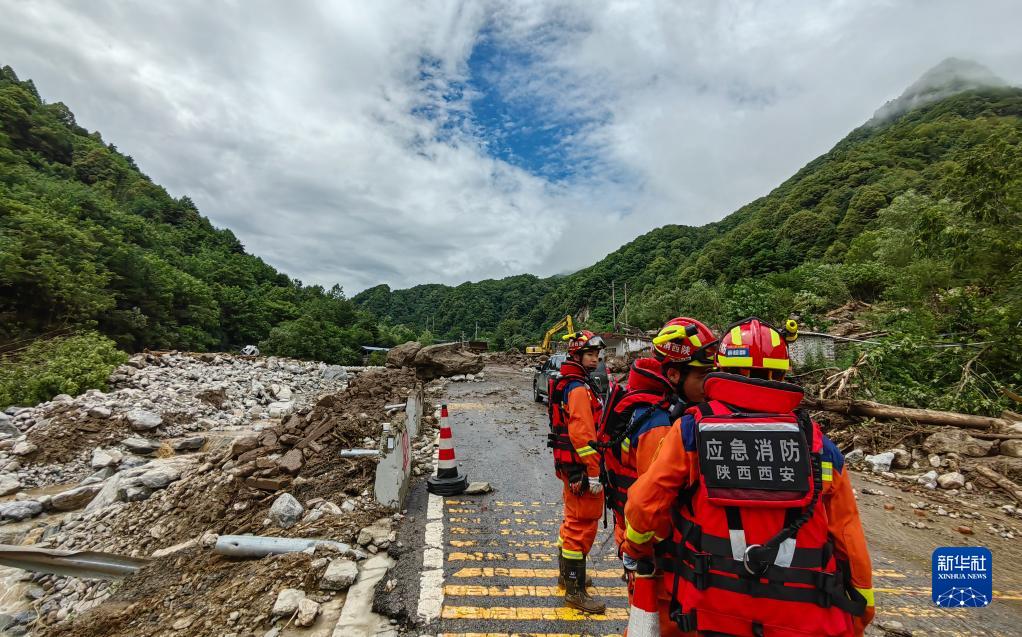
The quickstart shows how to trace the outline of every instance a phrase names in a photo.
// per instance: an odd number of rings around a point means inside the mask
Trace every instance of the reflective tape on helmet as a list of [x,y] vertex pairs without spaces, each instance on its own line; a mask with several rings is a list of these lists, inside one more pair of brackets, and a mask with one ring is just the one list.
[[654,536],[654,531],[642,533],[635,531],[626,518],[626,536],[628,540],[635,544],[644,544],[650,541]]
[[789,359],[765,358],[763,360],[763,367],[769,369],[787,370],[790,369],[790,363]]
[[749,356],[730,357],[722,354],[718,354],[717,359],[717,364],[721,367],[753,367],[753,358]]
[[694,334],[689,337],[689,341],[697,348],[702,347],[702,345],[701,341],[698,336],[699,335]]
[[741,330],[741,326],[735,326],[730,333],[733,345],[742,345]]
[[588,445],[585,446],[580,448],[576,448],[575,450],[579,457],[584,457],[598,453],[594,449]]
[[781,342],[781,338],[779,333],[775,330],[770,330],[771,346],[775,347],[779,346]]

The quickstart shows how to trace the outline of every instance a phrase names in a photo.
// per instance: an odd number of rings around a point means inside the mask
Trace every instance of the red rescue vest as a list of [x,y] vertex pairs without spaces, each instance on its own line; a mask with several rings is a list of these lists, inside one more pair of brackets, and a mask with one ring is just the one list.
[[681,498],[673,513],[674,572],[665,574],[665,583],[674,593],[672,617],[683,631],[712,631],[738,636],[789,637],[814,635],[835,636],[852,635],[852,615],[862,615],[865,602],[846,581],[834,554],[825,505],[819,500],[823,490],[821,460],[823,433],[807,414],[794,412],[803,392],[795,385],[718,373],[709,375],[704,386],[708,402],[687,410],[695,420],[694,439],[700,470],[700,480]]
[[550,379],[548,387],[548,409],[550,432],[548,436],[548,445],[553,451],[555,469],[560,475],[575,467],[584,466],[571,440],[568,427],[569,418],[567,406],[568,395],[573,384],[580,384],[587,389],[595,423],[600,421],[602,412],[602,403],[597,389],[592,385],[592,381],[586,369],[573,360],[566,360],[561,367],[559,376]]
[[[614,512],[616,526],[624,527],[624,508],[627,501],[627,491],[639,476],[630,449],[639,445],[635,435],[646,421],[659,409],[669,412],[672,405],[673,386],[660,370],[660,362],[652,358],[644,358],[633,361],[626,386],[612,389],[598,432],[598,440],[601,448],[606,450],[602,457],[606,507]],[[638,418],[633,417],[635,408],[651,407]]]

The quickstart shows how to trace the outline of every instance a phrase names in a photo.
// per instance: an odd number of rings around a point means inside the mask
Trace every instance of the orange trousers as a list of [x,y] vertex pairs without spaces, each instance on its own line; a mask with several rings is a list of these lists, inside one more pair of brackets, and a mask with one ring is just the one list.
[[[663,576],[657,576],[656,581],[658,600],[657,606],[660,618],[660,633],[661,637],[696,637],[697,633],[693,632],[682,632],[674,622],[670,619],[670,604],[672,591],[667,585]],[[632,604],[633,583],[630,575],[627,585],[629,604],[630,608]],[[625,631],[625,637],[627,637],[627,631]]]
[[597,534],[599,521],[602,517],[604,509],[604,493],[592,494],[587,492],[580,496],[572,494],[567,480],[562,477],[564,510],[558,541],[562,556],[568,559],[583,559],[590,551]]

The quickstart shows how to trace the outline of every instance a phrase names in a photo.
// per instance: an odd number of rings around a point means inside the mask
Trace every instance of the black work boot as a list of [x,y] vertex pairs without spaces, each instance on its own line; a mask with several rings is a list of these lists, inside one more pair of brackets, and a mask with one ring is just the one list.
[[563,570],[565,582],[565,595],[564,599],[567,606],[574,608],[587,613],[602,614],[606,613],[606,604],[590,596],[584,583],[586,579],[586,564],[585,559],[577,560],[564,558],[563,562],[564,566]]
[[[565,559],[562,554],[558,550],[559,567],[558,587],[562,589],[566,588],[565,577]],[[594,586],[592,577],[587,575],[586,578],[586,587],[590,588]]]

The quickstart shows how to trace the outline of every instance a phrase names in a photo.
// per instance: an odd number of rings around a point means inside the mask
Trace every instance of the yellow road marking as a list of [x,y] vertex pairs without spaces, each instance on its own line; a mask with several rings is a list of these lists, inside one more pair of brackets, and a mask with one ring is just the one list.
[[511,540],[503,541],[495,539],[489,540],[450,540],[449,544],[454,547],[463,548],[479,546],[505,547],[512,548],[553,548],[557,547],[557,541],[545,540],[515,541]]
[[[505,518],[493,520],[488,520],[488,522],[505,526],[512,525],[519,526],[523,525],[532,526],[558,526],[561,524],[560,520],[532,520],[525,518],[519,518]],[[449,521],[454,524],[483,524],[483,518],[479,517],[450,517]]]
[[478,402],[467,402],[463,403],[449,403],[448,406],[450,410],[463,410],[468,411],[483,410],[487,409],[485,404]]
[[[526,529],[517,529],[505,528],[498,531],[499,534],[504,536],[511,535],[520,535],[548,537],[556,533],[552,530]],[[453,535],[471,535],[476,534],[485,537],[492,535],[491,531],[487,529],[460,527],[451,527],[450,532]]]
[[[527,562],[531,561],[548,562],[553,561],[554,553],[530,553],[526,552],[508,553],[500,553],[476,551],[471,553],[455,551],[450,553],[447,557],[447,561],[451,562],[464,561],[510,561]],[[613,555],[606,555],[599,561],[610,562],[618,562],[618,558]],[[594,558],[594,560],[601,558]]]
[[[487,567],[481,568],[468,567],[458,569],[453,576],[459,578],[502,577],[527,578],[555,578],[559,576],[559,569],[547,569]],[[586,572],[594,578],[614,578],[619,579],[623,573],[622,569],[590,569]]]
[[576,621],[605,621],[628,620],[628,608],[608,608],[606,614],[600,615],[582,613],[578,610],[564,607],[493,607],[485,608],[470,606],[445,606],[442,612],[443,619],[509,620]]
[[446,559],[450,562],[461,561],[532,561],[549,562],[553,561],[553,555],[549,553],[497,553],[476,551],[472,553],[460,552],[451,552]]
[[[567,634],[563,633],[505,633],[441,633],[440,637],[578,637],[577,633]],[[602,637],[622,637],[622,635],[616,633],[603,635]]]
[[[557,586],[511,586],[505,587],[469,585],[446,585],[444,589],[445,595],[451,597],[477,596],[482,597],[563,597],[564,589]],[[618,587],[594,587],[589,589],[594,595],[606,597],[627,597],[627,590],[623,583]]]
[[[878,594],[921,596],[931,597],[932,593],[929,587],[889,587],[885,588],[874,588],[874,592]],[[1017,601],[1022,600],[1022,591],[998,591],[994,590],[994,599],[999,600],[1010,600]]]

